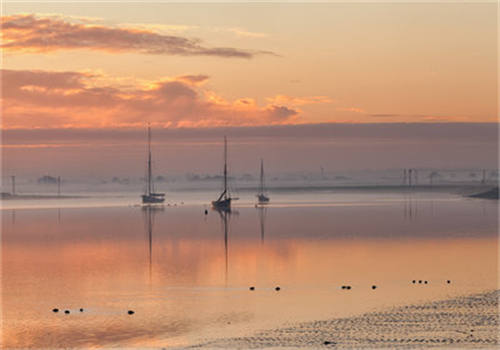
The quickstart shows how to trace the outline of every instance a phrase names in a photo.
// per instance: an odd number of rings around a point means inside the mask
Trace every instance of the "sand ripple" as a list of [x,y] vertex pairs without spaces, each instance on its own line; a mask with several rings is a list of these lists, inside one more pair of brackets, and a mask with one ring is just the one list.
[[499,326],[498,301],[500,290],[486,293],[417,305],[394,308],[386,311],[369,313],[353,317],[303,323],[290,327],[263,331],[251,336],[216,340],[195,346],[203,348],[224,348],[237,349],[260,348],[370,348],[418,348],[437,347],[460,348],[498,348],[499,340]]

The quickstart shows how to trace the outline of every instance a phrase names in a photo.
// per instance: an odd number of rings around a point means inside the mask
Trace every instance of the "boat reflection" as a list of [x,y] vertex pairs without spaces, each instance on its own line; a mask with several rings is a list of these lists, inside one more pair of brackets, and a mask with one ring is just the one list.
[[149,268],[149,284],[152,285],[152,251],[153,235],[153,231],[154,221],[156,213],[164,211],[164,206],[150,205],[143,205],[142,208],[144,220],[145,228],[148,239],[148,246]]
[[406,197],[408,198],[405,198],[403,206],[404,210],[404,219],[407,220],[411,221],[415,219],[416,219],[418,212],[418,201],[417,201],[410,196]]
[[221,221],[221,225],[223,229],[224,235],[224,243],[225,265],[225,286],[227,286],[228,276],[228,232],[229,234],[228,222],[230,219],[231,215],[238,215],[239,213],[238,211],[232,210],[229,208],[222,208],[214,207],[213,209],[219,214]]
[[265,234],[265,224],[267,213],[267,207],[261,206],[257,206],[256,208],[258,212],[260,226],[261,238],[261,244],[265,243],[264,242]]

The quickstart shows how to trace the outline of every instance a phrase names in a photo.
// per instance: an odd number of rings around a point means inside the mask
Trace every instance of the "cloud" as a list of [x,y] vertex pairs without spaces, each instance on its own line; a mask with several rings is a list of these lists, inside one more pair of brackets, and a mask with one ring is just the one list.
[[87,49],[114,53],[127,52],[135,52],[145,54],[166,55],[201,56],[213,56],[229,58],[250,58],[260,54],[276,55],[274,53],[266,50],[256,51],[245,50],[229,47],[207,47],[198,39],[188,38],[176,35],[167,35],[156,32],[152,29],[116,27],[84,23],[72,23],[62,18],[53,16],[43,17],[27,14],[22,14],[2,17],[2,48],[7,51],[20,52],[48,52],[62,50]]
[[475,119],[469,116],[447,115],[440,115],[418,114],[370,114],[369,116],[376,120],[379,119],[384,121],[389,120],[395,122],[399,121],[414,122],[452,122],[450,121],[459,122],[470,122]]
[[340,107],[336,109],[339,111],[341,111],[355,113],[365,114],[367,112],[363,109],[358,107]]
[[270,119],[278,121],[285,121],[289,119],[291,117],[295,116],[299,113],[298,112],[294,110],[284,106],[280,106],[272,105],[266,108],[266,112],[269,118]]
[[200,75],[185,75],[177,77],[176,79],[183,82],[188,84],[197,85],[202,84],[207,81],[209,77],[207,75],[203,75],[199,74]]
[[298,106],[312,104],[316,104],[333,103],[334,101],[330,98],[326,96],[317,96],[299,97],[295,97],[284,95],[278,95],[267,99],[268,102],[276,104],[282,104],[287,105]]
[[268,36],[266,35],[268,34],[257,32],[251,32],[247,30],[240,28],[230,28],[229,30],[235,34],[235,35],[243,37],[260,38]]
[[[446,123],[386,123],[354,124],[338,123],[289,125],[289,124],[249,126],[190,128],[176,128],[156,129],[157,140],[163,139],[170,144],[184,140],[190,142],[195,139],[202,143],[207,140],[218,139],[225,134],[231,134],[234,139],[254,138],[268,138],[274,142],[281,138],[298,138],[327,141],[332,139],[339,140],[352,139],[357,141],[363,139],[368,141],[381,140],[401,140],[415,142],[444,142],[448,141],[498,143],[498,123]],[[59,145],[95,143],[124,142],[142,142],[144,137],[143,124],[140,128],[122,128],[90,129],[84,128],[70,129],[8,129],[3,131],[3,146],[33,147],[37,145]]]
[[239,37],[254,38],[262,38],[267,37],[266,33],[257,32],[253,32],[237,27],[232,27],[228,28],[216,28],[216,31],[227,31]]
[[80,88],[84,87],[83,79],[92,76],[89,74],[74,72],[50,72],[33,70],[31,71],[20,71],[3,69],[2,72],[2,77],[7,84],[3,86],[3,94],[8,93],[22,87],[33,86],[56,89],[59,88],[63,89]]
[[73,127],[118,127],[143,125],[146,121],[165,127],[191,127],[261,125],[288,124],[300,122],[299,111],[291,106],[280,104],[275,101],[264,106],[260,106],[251,98],[241,98],[234,101],[227,101],[213,91],[203,88],[202,84],[209,78],[205,75],[187,75],[171,78],[165,78],[145,85],[139,84],[134,88],[102,84],[105,79],[96,73],[11,70],[2,70],[3,100],[3,128],[50,128]]
[[370,114],[371,117],[378,118],[392,118],[400,116],[401,115],[395,114]]
[[186,25],[174,25],[168,24],[146,23],[124,23],[119,25],[120,28],[127,28],[131,27],[159,33],[174,33],[185,32],[195,30],[199,28],[198,26]]

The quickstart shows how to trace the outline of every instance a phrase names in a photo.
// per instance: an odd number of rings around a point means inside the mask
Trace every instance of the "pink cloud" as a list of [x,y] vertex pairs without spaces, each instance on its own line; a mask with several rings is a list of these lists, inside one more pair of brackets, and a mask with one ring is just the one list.
[[176,80],[178,80],[188,84],[197,85],[202,84],[208,80],[210,78],[206,75],[203,75],[199,74],[197,75],[185,75],[177,77],[176,76]]
[[47,52],[61,50],[83,49],[104,51],[113,53],[126,52],[136,52],[146,54],[167,55],[202,56],[213,56],[229,58],[251,58],[258,54],[275,54],[269,51],[251,51],[228,47],[207,47],[198,39],[188,38],[175,35],[160,34],[147,29],[110,27],[102,25],[94,25],[86,23],[72,23],[56,17],[41,17],[23,14],[2,17],[2,48],[7,51],[32,52]]
[[366,114],[366,111],[364,109],[357,107],[340,107],[336,109],[339,111],[341,111],[355,113]]
[[316,96],[296,97],[285,95],[278,95],[266,99],[271,103],[298,106],[312,104],[316,104],[333,103],[334,101],[330,98],[326,96]]
[[141,87],[123,89],[119,87],[109,86],[93,87],[100,76],[78,72],[22,71],[16,70],[2,70],[3,99],[3,128],[109,127],[114,126],[130,126],[141,125],[147,121],[164,126],[232,126],[282,124],[299,122],[299,112],[292,107],[273,103],[260,107],[252,98],[243,98],[232,101],[228,101],[209,90],[204,89],[200,84],[209,78],[203,75],[187,75],[150,83],[147,88]]

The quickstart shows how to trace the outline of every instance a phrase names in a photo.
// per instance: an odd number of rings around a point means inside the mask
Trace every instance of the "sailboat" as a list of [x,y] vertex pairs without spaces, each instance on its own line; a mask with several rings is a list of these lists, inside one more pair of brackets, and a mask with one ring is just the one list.
[[142,195],[142,201],[144,204],[163,203],[165,199],[165,193],[160,193],[154,192],[153,178],[152,171],[152,166],[151,143],[151,129],[148,125],[148,150],[147,173],[147,186],[145,194]]
[[264,204],[269,202],[269,197],[265,195],[264,175],[264,172],[263,159],[261,159],[260,177],[260,181],[259,192],[256,196],[257,196],[259,204]]
[[238,198],[231,198],[228,188],[227,183],[227,139],[228,138],[224,137],[224,159],[223,178],[224,176],[223,185],[223,190],[218,199],[212,202],[212,207],[217,210],[230,211],[231,205],[231,201]]

